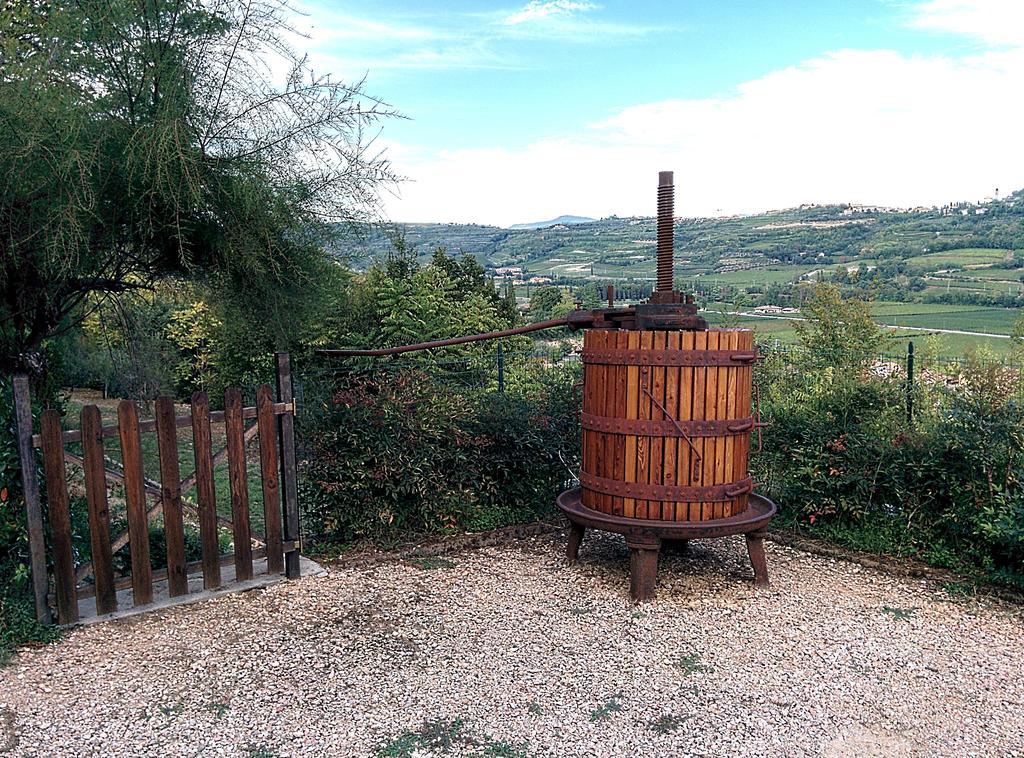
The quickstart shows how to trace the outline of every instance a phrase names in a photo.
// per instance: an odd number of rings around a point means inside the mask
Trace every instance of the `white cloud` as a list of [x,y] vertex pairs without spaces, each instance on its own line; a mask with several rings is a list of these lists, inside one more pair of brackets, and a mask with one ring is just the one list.
[[389,217],[402,221],[472,221],[504,224],[541,219],[564,213],[598,216],[654,213],[657,170],[676,171],[677,213],[692,215],[756,211],[813,202],[861,202],[905,206],[984,197],[998,187],[1006,191],[1024,186],[1024,150],[1017,136],[1024,118],[1024,47],[965,58],[910,56],[891,51],[838,51],[745,83],[724,98],[668,100],[626,108],[580,135],[543,139],[517,151],[500,148],[430,152],[404,146],[391,155],[397,170],[415,180],[401,186],[401,198],[388,202]]
[[523,8],[505,17],[503,21],[507,26],[539,21],[559,16],[570,16],[579,12],[589,11],[597,8],[596,4],[575,0],[531,0]]
[[973,37],[991,45],[1004,46],[1024,46],[1024,3],[1020,0],[929,0],[912,7],[910,25],[917,28],[959,34]]

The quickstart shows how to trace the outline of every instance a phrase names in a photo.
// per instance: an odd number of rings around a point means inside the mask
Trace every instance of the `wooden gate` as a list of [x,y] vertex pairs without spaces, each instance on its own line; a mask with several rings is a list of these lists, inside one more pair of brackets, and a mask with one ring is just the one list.
[[[50,409],[41,413],[39,434],[34,434],[26,377],[14,378],[19,450],[25,496],[37,617],[45,623],[52,623],[50,596],[51,585],[59,624],[73,624],[80,618],[79,603],[91,595],[98,616],[119,610],[118,590],[131,588],[131,606],[144,606],[154,601],[154,582],[166,581],[166,593],[172,598],[189,594],[189,573],[201,571],[203,591],[222,587],[222,566],[233,566],[234,581],[241,582],[254,578],[254,559],[266,558],[266,573],[299,577],[299,526],[294,435],[295,406],[288,354],[277,353],[277,398],[267,384],[257,388],[255,406],[244,407],[239,389],[226,390],[223,411],[210,411],[207,393],[194,394],[187,414],[177,415],[171,398],[157,398],[153,420],[140,420],[136,403],[125,399],[117,407],[117,424],[104,425],[97,405],[82,407],[80,429],[65,431],[59,412]],[[87,508],[89,560],[76,560],[69,486],[79,487]],[[258,437],[258,474],[261,484],[263,534],[252,529],[246,444]],[[42,450],[53,581],[48,574],[43,515],[35,463],[35,448]],[[167,561],[156,571],[150,551],[150,521],[162,516]],[[179,429],[190,427],[194,470],[182,479],[180,470]],[[109,485],[123,492],[124,531],[112,537]],[[159,482],[146,476],[144,434],[155,433],[155,450],[159,463]],[[226,462],[230,508],[218,509],[216,486],[217,468]],[[198,530],[202,560],[186,562],[186,523]],[[115,570],[115,557],[127,544],[130,558],[123,572]],[[105,439],[117,438],[121,460],[106,456]],[[212,440],[222,427],[225,446],[215,453]],[[221,554],[221,533],[230,538],[232,551]],[[68,465],[81,469],[83,476],[69,482]]]

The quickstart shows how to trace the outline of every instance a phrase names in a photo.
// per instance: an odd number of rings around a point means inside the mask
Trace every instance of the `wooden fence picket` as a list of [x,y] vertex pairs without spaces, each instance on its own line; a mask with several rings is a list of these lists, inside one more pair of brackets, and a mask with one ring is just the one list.
[[240,390],[232,388],[225,391],[225,430],[227,442],[230,494],[233,528],[236,580],[242,581],[251,579],[253,575],[246,464],[246,456],[243,435],[242,400]]
[[124,484],[129,530],[132,578],[133,602],[135,606],[151,603],[153,598],[152,571],[150,562],[148,520],[146,511],[144,473],[140,439],[137,407],[133,401],[123,400],[118,405],[119,434],[121,441]]
[[85,477],[85,486],[89,512],[90,539],[97,615],[117,611],[117,602],[112,561],[108,500],[104,469],[105,465],[101,415],[97,406],[89,405],[82,408],[81,423],[83,450],[83,469]]
[[273,398],[271,388],[265,384],[257,388],[257,418],[258,422],[264,511],[265,535],[268,572],[277,573],[284,571],[284,556],[282,542],[282,531],[278,461],[278,423],[273,411]]
[[195,471],[196,498],[199,505],[199,521],[202,550],[202,560],[204,583],[204,589],[216,589],[221,583],[216,496],[213,469],[212,445],[208,398],[205,392],[196,392],[191,399],[191,405]]
[[41,414],[41,432],[49,518],[53,550],[58,620],[61,624],[74,623],[78,618],[78,611],[66,473],[63,453],[64,449],[60,414],[54,410],[47,410]]
[[158,397],[155,406],[155,415],[160,467],[161,491],[167,561],[168,592],[171,597],[188,594],[188,583],[185,565],[184,536],[180,475],[174,405],[169,397]]

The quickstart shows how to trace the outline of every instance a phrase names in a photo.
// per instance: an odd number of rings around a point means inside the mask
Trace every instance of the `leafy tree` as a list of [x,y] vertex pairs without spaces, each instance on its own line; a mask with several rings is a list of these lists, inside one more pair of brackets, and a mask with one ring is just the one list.
[[840,370],[845,369],[863,368],[877,354],[882,341],[882,330],[871,318],[867,304],[860,300],[844,299],[839,288],[829,284],[817,284],[813,289],[810,299],[804,303],[801,312],[805,320],[794,322],[799,342],[808,352],[813,362],[821,366],[830,366]]
[[561,288],[554,286],[549,285],[540,287],[534,291],[530,298],[530,316],[532,321],[540,321],[552,318],[554,309],[563,299],[563,292]]
[[[41,369],[43,341],[109,296],[150,287],[158,278],[177,273],[205,282],[225,295],[244,298],[250,320],[261,319],[281,342],[289,337],[291,310],[320,278],[325,266],[323,243],[336,227],[373,216],[378,185],[392,178],[386,161],[372,150],[365,130],[393,112],[363,92],[362,82],[350,86],[313,73],[305,58],[290,47],[289,9],[283,0],[83,0],[49,3],[0,1],[0,276],[0,367]],[[274,71],[286,72],[280,85]]]

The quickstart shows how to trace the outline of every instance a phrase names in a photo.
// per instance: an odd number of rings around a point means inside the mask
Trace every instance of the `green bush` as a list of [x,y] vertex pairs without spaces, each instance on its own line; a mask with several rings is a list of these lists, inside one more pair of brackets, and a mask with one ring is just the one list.
[[1002,366],[982,360],[969,361],[957,388],[917,384],[915,422],[908,425],[905,413],[905,382],[901,379],[880,379],[865,373],[838,371],[801,355],[771,358],[761,370],[764,415],[770,425],[764,432],[764,449],[752,460],[755,476],[779,505],[783,522],[851,547],[912,557],[1024,588],[1024,408],[1015,382]]
[[[552,510],[553,501],[578,456],[579,438],[575,372],[520,369],[504,395],[487,389],[456,388],[420,369],[345,377],[320,390],[329,392],[309,405],[321,407],[321,414],[307,413],[302,423],[302,436],[309,450],[301,465],[301,497],[308,527],[331,539],[345,542],[360,538],[387,539],[404,532],[429,533],[488,529],[535,518]],[[308,388],[307,397],[315,396],[317,388]]]

